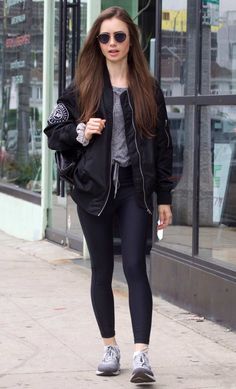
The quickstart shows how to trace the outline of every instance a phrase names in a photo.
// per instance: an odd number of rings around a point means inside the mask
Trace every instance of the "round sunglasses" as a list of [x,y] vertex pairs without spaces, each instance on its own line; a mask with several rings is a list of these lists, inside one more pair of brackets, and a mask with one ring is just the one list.
[[[123,31],[120,31],[113,33],[113,36],[116,42],[121,43],[125,41],[127,36],[126,33],[122,32]],[[106,44],[110,41],[111,35],[110,33],[102,33],[97,36],[98,41],[102,44]]]

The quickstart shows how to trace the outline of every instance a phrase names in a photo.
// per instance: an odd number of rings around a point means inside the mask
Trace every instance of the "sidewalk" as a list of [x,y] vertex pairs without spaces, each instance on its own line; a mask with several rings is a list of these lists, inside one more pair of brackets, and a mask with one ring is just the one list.
[[[53,244],[47,241],[29,242],[17,239],[0,232],[0,388],[61,389],[97,389],[144,387],[129,383],[132,360],[132,336],[127,297],[127,288],[122,282],[114,280],[117,329],[117,337],[122,353],[122,373],[116,377],[96,377],[95,371],[103,350],[90,302],[90,271],[79,253]],[[157,384],[151,385],[153,389],[204,389],[208,388],[221,389],[236,389],[236,334],[228,329],[191,314],[155,296],[150,355],[151,364],[157,377]]]

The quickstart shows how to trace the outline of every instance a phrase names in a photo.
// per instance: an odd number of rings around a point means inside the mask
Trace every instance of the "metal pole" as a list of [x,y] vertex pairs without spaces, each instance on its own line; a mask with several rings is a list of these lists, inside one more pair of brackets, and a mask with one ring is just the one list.
[[[61,74],[59,80],[59,96],[61,96],[65,89],[66,85],[66,53],[67,33],[68,24],[67,15],[67,0],[62,1],[62,17],[60,23],[61,21],[61,32],[62,32],[60,44],[61,48]],[[65,197],[65,193],[66,185],[64,181],[60,179],[60,186],[59,184],[60,190],[60,195],[61,197]]]
[[[194,143],[193,178],[193,190],[192,217],[193,221],[192,232],[192,255],[197,257],[199,250],[199,212],[200,190],[200,127],[201,109],[199,105],[195,106],[194,119]],[[196,0],[196,40],[195,45],[196,49],[195,64],[195,96],[198,96],[200,91],[201,85],[201,57],[202,51],[201,38],[202,16],[202,0]]]
[[154,74],[159,83],[160,82],[161,76],[161,43],[162,23],[162,0],[156,0],[156,11],[155,30],[155,41],[156,45],[155,52],[155,63]]
[[[55,7],[54,0],[44,0],[44,39],[43,50],[44,54],[43,59],[43,83],[42,124],[43,130],[47,124],[47,120],[53,107],[54,73],[54,33]],[[46,227],[51,224],[52,206],[52,154],[48,149],[46,136],[42,132],[42,170],[41,185],[42,189],[41,194],[42,218],[42,234],[44,235]]]

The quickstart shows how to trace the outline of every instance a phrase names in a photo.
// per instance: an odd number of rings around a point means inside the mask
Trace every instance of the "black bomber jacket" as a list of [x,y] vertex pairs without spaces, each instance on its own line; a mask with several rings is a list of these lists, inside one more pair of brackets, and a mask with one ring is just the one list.
[[[89,213],[99,216],[105,207],[111,188],[111,144],[113,121],[113,91],[107,70],[104,77],[104,88],[99,108],[95,116],[106,120],[106,124],[101,136],[94,135],[88,146],[81,145],[76,139],[77,135],[76,128],[79,116],[77,101],[77,96],[72,85],[67,88],[64,93],[57,101],[57,105],[48,120],[48,125],[44,131],[48,138],[48,145],[51,150],[78,152],[80,158],[74,176],[74,185],[71,195],[74,201]],[[135,124],[134,109],[131,93],[129,90],[123,92],[120,97],[124,118],[126,138],[130,160],[132,165],[133,179],[137,200],[140,206],[146,208],[148,212],[152,213],[152,193],[156,191],[158,204],[171,204],[171,194],[172,184],[171,180],[172,168],[172,145],[165,103],[162,91],[157,83],[156,90],[156,100],[158,107],[158,123],[154,132],[156,137],[149,138],[141,137]]]

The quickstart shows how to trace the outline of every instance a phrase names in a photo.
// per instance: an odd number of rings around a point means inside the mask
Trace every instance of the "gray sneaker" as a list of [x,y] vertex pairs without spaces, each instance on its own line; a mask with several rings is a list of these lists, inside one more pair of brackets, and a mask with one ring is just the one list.
[[133,370],[130,382],[135,383],[148,383],[155,382],[155,380],[153,372],[152,372],[147,353],[143,352],[141,352],[137,354],[136,353],[133,359]]
[[96,372],[97,375],[105,376],[109,376],[118,375],[120,372],[120,351],[118,346],[105,346],[104,348],[105,352],[102,361],[98,366],[98,368]]

